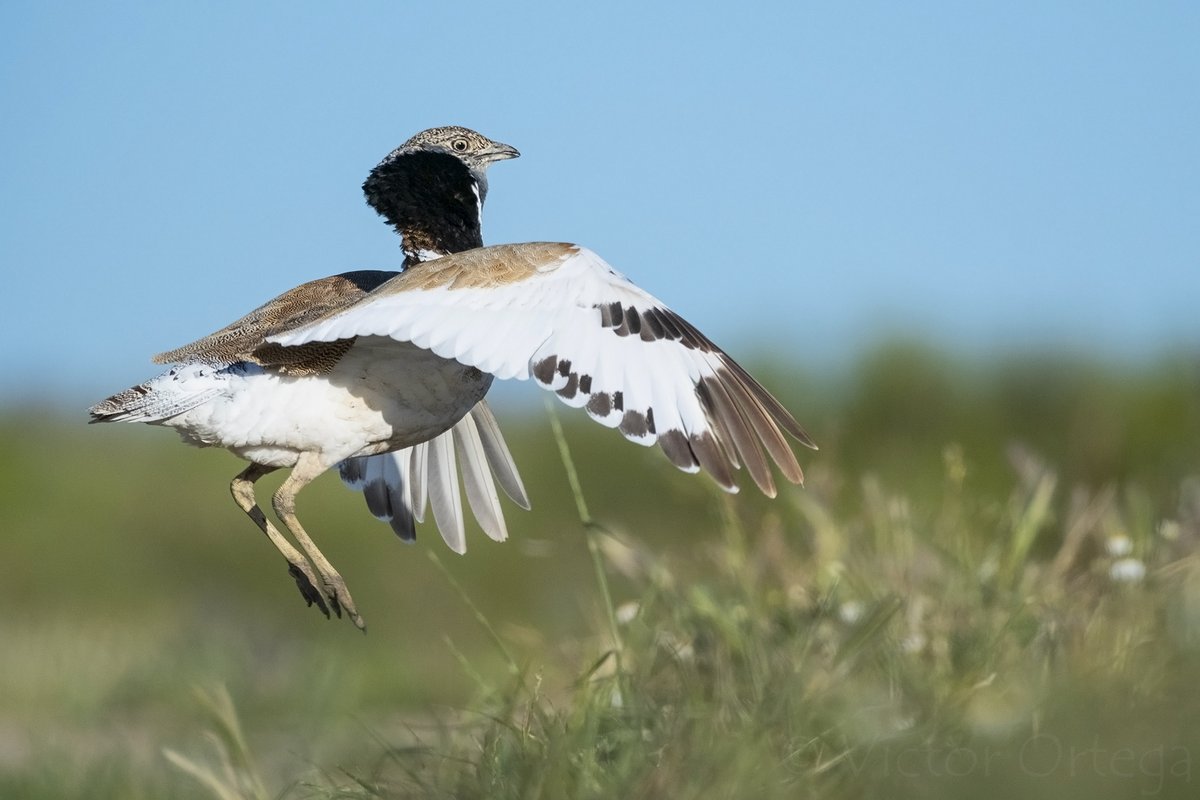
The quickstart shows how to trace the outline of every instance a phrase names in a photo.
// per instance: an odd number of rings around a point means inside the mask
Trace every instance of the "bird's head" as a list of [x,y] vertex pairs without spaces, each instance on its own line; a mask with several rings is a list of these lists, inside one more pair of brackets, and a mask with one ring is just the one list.
[[418,151],[443,152],[455,156],[472,170],[482,173],[494,162],[520,157],[519,151],[509,145],[494,141],[473,130],[459,126],[443,126],[428,129],[416,134],[393,152],[389,157]]
[[[470,177],[478,184],[481,200],[486,196],[487,187],[486,170],[495,162],[520,157],[519,151],[512,146],[492,140],[469,128],[451,125],[431,128],[419,132],[386,156],[372,172],[372,176],[368,178],[368,185],[377,173],[384,174],[403,168],[411,162],[432,160],[436,163],[441,162],[447,170],[453,170],[453,163],[446,159],[451,158],[466,167]],[[366,183],[363,190],[369,190]]]
[[362,187],[368,203],[402,235],[406,254],[411,261],[416,253],[443,254],[481,245],[481,212],[488,188],[486,170],[495,162],[519,157],[519,152],[509,145],[494,141],[473,130],[459,126],[441,126],[422,131],[391,152],[372,170]]

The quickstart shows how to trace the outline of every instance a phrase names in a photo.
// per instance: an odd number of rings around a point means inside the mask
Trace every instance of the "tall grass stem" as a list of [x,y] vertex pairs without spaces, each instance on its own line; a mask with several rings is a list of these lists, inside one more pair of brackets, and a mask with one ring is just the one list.
[[602,597],[608,621],[615,654],[618,674],[622,674],[622,641],[619,631],[615,609],[597,537],[603,533],[603,528],[594,521],[589,513],[577,472],[553,399],[547,396],[544,400],[553,434],[557,443],[561,460],[564,466],[584,532],[595,575]]
[[471,612],[477,621],[489,635],[509,665],[510,671],[515,675],[520,674],[520,669],[516,661],[493,626],[490,622],[451,573],[434,550],[426,551],[430,559],[443,575]]

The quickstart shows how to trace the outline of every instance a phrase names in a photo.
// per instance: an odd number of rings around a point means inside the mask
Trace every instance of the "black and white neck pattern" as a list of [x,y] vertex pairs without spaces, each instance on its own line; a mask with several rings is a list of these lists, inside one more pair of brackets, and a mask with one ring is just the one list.
[[431,151],[395,152],[374,168],[362,186],[367,202],[401,234],[406,268],[449,254],[482,246],[481,221],[482,204],[487,192],[483,174],[472,169],[451,153]]

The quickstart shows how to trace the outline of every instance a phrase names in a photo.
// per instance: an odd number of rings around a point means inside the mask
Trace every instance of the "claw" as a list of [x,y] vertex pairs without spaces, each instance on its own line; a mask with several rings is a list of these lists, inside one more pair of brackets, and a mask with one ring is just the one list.
[[[294,564],[289,564],[288,572],[294,580],[308,606],[316,605],[328,620],[330,616],[330,611],[323,596],[315,587],[307,575]],[[337,614],[340,618],[340,608]]]
[[358,611],[344,581],[338,573],[333,572],[321,575],[325,585],[325,596],[331,606],[340,618],[342,609],[359,630],[365,631],[365,623]]
[[332,590],[327,596],[331,606],[336,610],[340,619],[342,608],[357,628],[365,632],[366,628],[364,620],[358,611],[344,584],[330,586]]
[[331,618],[331,613],[339,618],[343,617],[343,610],[357,628],[365,632],[366,628],[364,620],[357,610],[343,579],[335,573],[331,575],[322,575],[321,585],[323,590],[318,590],[305,572],[295,565],[289,564],[289,573],[295,581],[304,599],[310,607],[315,604],[327,619]]

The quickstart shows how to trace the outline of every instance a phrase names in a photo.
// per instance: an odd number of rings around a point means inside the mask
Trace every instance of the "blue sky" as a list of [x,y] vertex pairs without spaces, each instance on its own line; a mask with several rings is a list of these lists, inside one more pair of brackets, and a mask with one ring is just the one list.
[[532,3],[524,4],[359,2],[41,3],[13,0],[0,6],[0,257],[9,290],[0,324],[0,397],[69,404],[90,401],[155,373],[148,356],[204,335],[300,281],[351,269],[395,267],[401,260],[397,239],[362,202],[360,184],[371,165],[414,132],[435,125],[461,123],[521,149],[523,158],[493,167],[484,231],[487,242],[551,239],[585,243],[736,353],[773,351],[803,367],[838,365],[864,346],[903,330],[969,353],[1062,345],[1132,359],[1200,340],[1200,9],[1195,3]]

